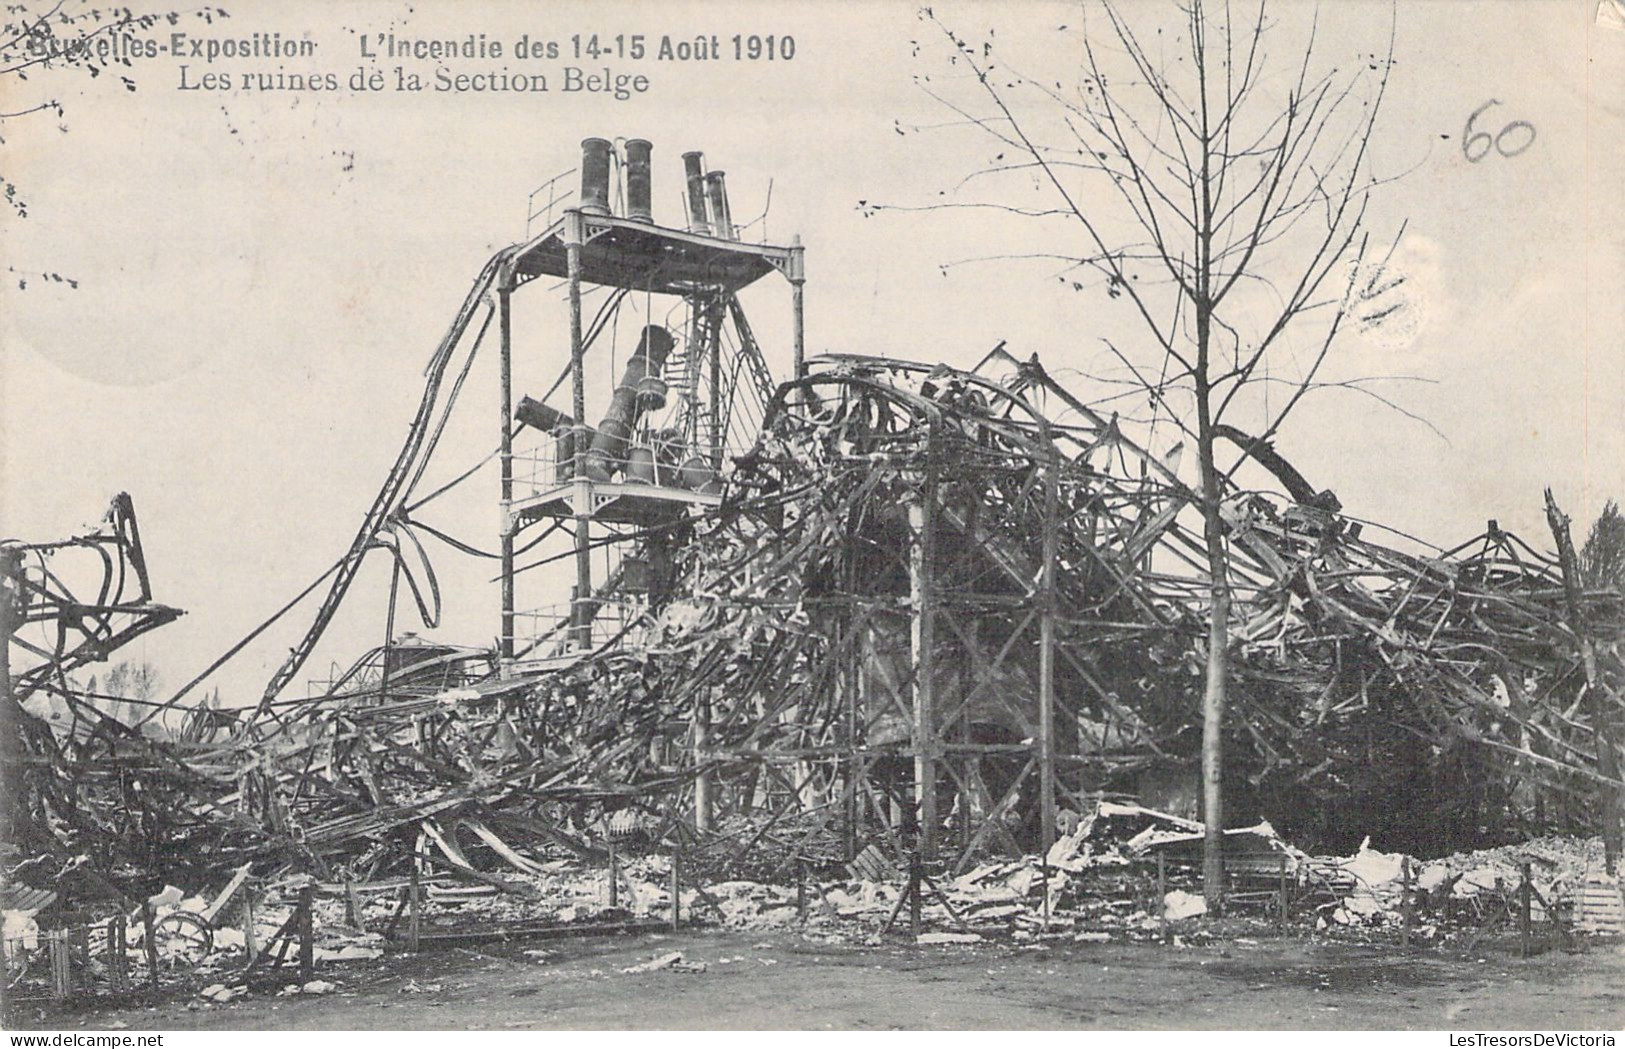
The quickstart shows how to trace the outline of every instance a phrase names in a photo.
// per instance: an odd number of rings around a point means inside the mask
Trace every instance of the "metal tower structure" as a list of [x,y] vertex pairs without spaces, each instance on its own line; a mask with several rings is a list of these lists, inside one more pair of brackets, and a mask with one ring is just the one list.
[[[658,225],[653,216],[650,142],[627,140],[620,155],[606,139],[590,138],[582,143],[581,190],[575,205],[508,256],[496,284],[500,336],[501,590],[499,657],[504,669],[567,626],[566,652],[589,650],[603,589],[636,590],[643,584],[633,571],[595,581],[592,552],[619,539],[646,539],[682,519],[719,506],[726,454],[749,443],[775,386],[737,294],[775,270],[791,283],[794,369],[804,373],[804,251],[797,237],[785,246],[742,242],[732,218],[723,172],[706,170],[700,152],[685,153],[685,228]],[[514,404],[511,296],[516,290],[543,276],[566,282],[569,318],[568,403],[556,405],[526,397]],[[573,527],[576,577],[567,621],[531,634],[523,651],[516,646],[515,543],[521,532],[543,521]],[[597,425],[588,425],[589,354],[631,296],[643,298],[648,321]],[[611,207],[612,166],[624,169],[624,209],[618,215]],[[686,315],[678,331],[654,322],[656,299],[672,301],[667,316]],[[590,323],[584,316],[583,298],[598,288],[608,294]],[[544,443],[528,451],[516,448],[515,438],[527,432]]]

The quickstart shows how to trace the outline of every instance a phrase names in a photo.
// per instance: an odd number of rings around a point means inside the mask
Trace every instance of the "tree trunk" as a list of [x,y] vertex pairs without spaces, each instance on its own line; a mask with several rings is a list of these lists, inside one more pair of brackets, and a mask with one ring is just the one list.
[[1223,725],[1227,698],[1229,591],[1221,502],[1222,483],[1215,461],[1215,433],[1210,366],[1215,303],[1213,298],[1214,172],[1215,147],[1209,117],[1204,15],[1200,3],[1192,9],[1192,38],[1195,64],[1200,87],[1200,202],[1195,226],[1196,270],[1192,299],[1195,320],[1196,358],[1193,379],[1198,420],[1197,434],[1205,540],[1210,580],[1210,617],[1203,708],[1203,739],[1202,756],[1204,820],[1203,893],[1209,914],[1224,913],[1224,871],[1223,848],[1224,811],[1222,791]]
[[1229,593],[1217,470],[1214,463],[1211,430],[1206,421],[1206,402],[1202,398],[1199,413],[1204,417],[1199,436],[1203,497],[1204,528],[1210,577],[1210,617],[1203,703],[1202,765],[1204,838],[1203,861],[1203,891],[1210,914],[1222,913],[1224,902],[1224,873],[1223,850],[1224,806],[1222,796],[1223,727],[1227,698]]
[[[1569,519],[1557,506],[1551,488],[1544,492],[1548,523],[1558,548],[1569,625],[1575,636],[1584,674],[1584,698],[1586,710],[1591,719],[1597,753],[1599,774],[1616,782],[1620,777],[1618,750],[1611,727],[1607,700],[1610,694],[1598,671],[1594,643],[1585,620],[1579,567],[1571,536]],[[1625,809],[1620,788],[1603,782],[1596,786],[1607,873],[1617,872],[1621,854]]]

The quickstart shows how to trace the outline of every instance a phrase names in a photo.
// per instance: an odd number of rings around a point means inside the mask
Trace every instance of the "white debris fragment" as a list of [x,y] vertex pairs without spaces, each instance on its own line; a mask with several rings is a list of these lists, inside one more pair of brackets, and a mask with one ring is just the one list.
[[315,959],[319,961],[344,961],[369,960],[381,957],[383,952],[380,948],[355,944],[349,944],[337,949],[325,948],[315,948]]
[[1452,895],[1457,898],[1470,898],[1478,895],[1482,892],[1491,892],[1497,889],[1501,880],[1499,873],[1493,867],[1483,866],[1465,872],[1452,889]]
[[426,993],[438,993],[444,988],[441,983],[419,984],[414,980],[410,980],[399,988],[399,993],[411,994]]
[[1359,918],[1370,918],[1387,912],[1388,908],[1383,901],[1368,893],[1357,893],[1350,896],[1343,901],[1341,910],[1346,911],[1349,915]]
[[620,971],[625,974],[636,974],[657,971],[671,967],[683,960],[683,952],[675,951],[658,957],[649,961],[631,966],[623,967]]
[[1026,908],[1018,905],[997,905],[978,909],[974,911],[975,920],[984,921],[1027,913]]
[[1366,837],[1356,855],[1341,863],[1342,869],[1356,879],[1356,883],[1370,888],[1388,885],[1401,879],[1405,856],[1397,853],[1384,853],[1370,848],[1370,838]]
[[916,939],[916,943],[920,945],[945,945],[979,943],[983,941],[983,936],[974,933],[940,932],[921,933]]
[[1166,893],[1163,902],[1163,913],[1166,920],[1175,921],[1198,916],[1208,913],[1205,897],[1199,894],[1191,894],[1177,889]]
[[1008,878],[1006,884],[1009,889],[1019,897],[1026,897],[1040,881],[1041,876],[1038,870],[1032,867],[1023,867]]
[[38,949],[40,928],[30,912],[19,910],[4,910],[3,915],[3,925],[0,925],[0,933],[8,947],[18,944],[29,950]]

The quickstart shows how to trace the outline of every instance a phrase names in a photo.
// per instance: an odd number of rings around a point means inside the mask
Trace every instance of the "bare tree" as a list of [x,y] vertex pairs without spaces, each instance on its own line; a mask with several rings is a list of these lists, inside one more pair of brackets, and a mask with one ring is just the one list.
[[1580,574],[1585,584],[1591,587],[1625,590],[1625,518],[1615,500],[1610,499],[1590,528],[1579,555]]
[[148,707],[156,697],[159,684],[159,672],[149,663],[124,660],[116,663],[107,671],[102,686],[102,694],[109,713],[127,724],[136,725],[145,719]]
[[[140,12],[125,6],[92,3],[87,0],[49,0],[41,3],[7,2],[0,23],[0,162],[9,167],[17,126],[37,127],[50,120],[59,134],[69,132],[67,108],[65,102],[76,77],[116,79],[124,92],[137,91],[134,63],[121,43],[124,39],[164,25],[178,25],[186,14],[210,24],[229,15],[220,8],[204,6],[185,13],[173,10]],[[34,280],[78,288],[78,280],[50,269],[24,270],[8,263],[8,278],[17,291],[26,290]],[[31,210],[22,189],[0,167],[0,191],[11,219],[27,219]]]
[[1371,303],[1393,287],[1388,268],[1397,234],[1385,253],[1374,250],[1365,220],[1375,186],[1369,149],[1392,67],[1394,24],[1390,20],[1385,50],[1323,62],[1317,48],[1318,13],[1290,43],[1290,58],[1269,48],[1285,37],[1262,3],[1244,15],[1224,3],[1190,0],[1171,6],[1179,25],[1138,30],[1124,11],[1105,1],[1086,9],[1076,83],[1034,79],[1005,62],[992,34],[973,42],[923,10],[954,46],[953,64],[975,75],[970,100],[928,82],[924,88],[963,120],[996,139],[999,152],[977,183],[991,187],[1000,175],[1036,180],[1054,206],[1024,209],[1001,201],[973,204],[1067,225],[1059,258],[1075,290],[1100,289],[1127,308],[1140,345],[1105,343],[1154,418],[1165,417],[1197,447],[1210,607],[1203,701],[1204,886],[1211,909],[1222,907],[1223,742],[1229,660],[1231,595],[1224,499],[1236,470],[1247,458],[1266,455],[1269,440],[1310,392],[1334,386],[1358,390],[1391,404],[1362,379],[1331,381],[1324,368],[1332,349],[1354,327],[1381,324],[1386,306]]
[[1615,586],[1619,580],[1595,580],[1591,572],[1618,569],[1619,516],[1617,506],[1610,500],[1588,538],[1584,555],[1576,555],[1568,516],[1560,510],[1550,488],[1545,489],[1546,516],[1557,547],[1563,583],[1567,624],[1580,657],[1583,679],[1580,701],[1592,722],[1597,756],[1597,769],[1604,781],[1597,785],[1606,872],[1615,873],[1625,841],[1625,793],[1611,785],[1620,781],[1620,762],[1610,707],[1618,705],[1618,694],[1610,684],[1603,656],[1613,647],[1607,642],[1600,643],[1589,626],[1582,592],[1587,585]]

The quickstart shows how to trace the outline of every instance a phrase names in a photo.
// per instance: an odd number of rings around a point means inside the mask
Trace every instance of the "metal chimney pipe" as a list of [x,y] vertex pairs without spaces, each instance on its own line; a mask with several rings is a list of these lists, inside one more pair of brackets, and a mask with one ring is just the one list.
[[568,415],[549,405],[539,402],[528,396],[523,396],[513,414],[516,420],[541,432],[551,434],[562,425],[573,425],[574,421]]
[[724,171],[712,171],[705,176],[706,190],[713,224],[716,236],[731,240],[736,239],[731,217],[724,179]]
[[582,140],[581,188],[578,209],[583,212],[600,215],[610,215],[609,200],[609,176],[612,145],[608,140],[594,137]]
[[638,386],[647,377],[660,375],[666,357],[676,342],[664,327],[649,324],[644,330],[636,350],[628,361],[620,383],[612,395],[610,405],[593,438],[587,455],[586,475],[593,480],[608,481],[614,473],[625,466],[629,442],[641,411]]
[[642,139],[629,139],[625,145],[627,165],[626,175],[627,197],[627,219],[653,224],[652,211],[651,162],[652,143]]
[[707,216],[705,181],[703,170],[703,153],[696,151],[683,153],[690,218],[689,231],[698,234],[709,234],[711,229]]

